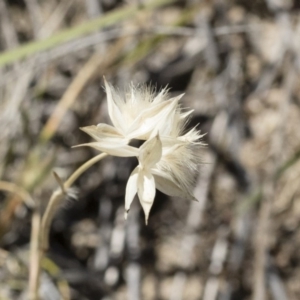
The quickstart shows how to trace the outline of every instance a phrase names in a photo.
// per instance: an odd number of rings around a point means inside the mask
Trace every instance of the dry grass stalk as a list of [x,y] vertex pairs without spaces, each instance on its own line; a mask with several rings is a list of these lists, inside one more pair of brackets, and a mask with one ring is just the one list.
[[39,211],[35,209],[32,216],[32,226],[30,246],[30,265],[29,288],[29,300],[39,300],[39,287],[41,271],[41,261],[43,257],[49,246],[49,234],[51,223],[55,214],[57,210],[60,206],[62,202],[68,195],[67,189],[73,184],[78,177],[90,167],[98,161],[102,159],[108,155],[106,153],[102,153],[87,162],[75,171],[64,184],[55,172],[54,175],[60,187],[60,189],[53,192],[46,209],[41,221],[41,217]]
[[39,300],[39,292],[40,274],[41,270],[40,269],[41,260],[40,245],[40,241],[41,217],[38,209],[35,208],[32,215],[31,229],[30,246],[30,252],[29,275],[29,283],[28,287],[29,291],[29,295],[28,295],[30,300]]
[[6,191],[10,193],[16,194],[30,207],[34,207],[35,205],[35,203],[30,194],[24,189],[13,183],[4,181],[0,181],[0,190]]
[[99,53],[95,53],[87,62],[81,69],[68,88],[61,99],[57,106],[55,110],[45,125],[41,132],[40,137],[41,141],[45,141],[50,139],[56,131],[63,117],[67,111],[71,107],[82,91],[87,84],[100,69],[102,73],[119,55],[123,45],[122,40],[113,44],[107,51],[108,57],[104,55],[99,56]]

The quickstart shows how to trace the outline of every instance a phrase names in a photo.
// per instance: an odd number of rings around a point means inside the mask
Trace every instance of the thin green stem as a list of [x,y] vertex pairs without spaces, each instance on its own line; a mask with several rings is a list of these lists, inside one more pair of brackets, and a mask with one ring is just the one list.
[[64,184],[64,188],[66,189],[70,187],[77,179],[79,176],[94,164],[99,161],[101,160],[109,154],[103,153],[101,153],[88,161],[77,169],[69,178]]
[[50,199],[45,212],[43,216],[42,220],[41,241],[42,239],[41,248],[42,251],[46,251],[48,248],[49,241],[48,241],[50,226],[54,216],[57,210],[61,203],[64,199],[66,195],[66,190],[71,187],[74,182],[78,179],[78,177],[94,164],[102,159],[109,154],[101,153],[88,161],[78,168],[68,179],[59,190],[54,191]]
[[71,28],[62,31],[44,40],[31,42],[15,49],[4,52],[0,55],[0,67],[7,65],[37,53],[43,51],[53,48],[61,44],[84,35],[88,34],[105,27],[110,26],[117,23],[134,16],[140,11],[145,11],[154,9],[164,5],[176,1],[174,0],[156,0],[149,2],[142,5],[133,5],[124,7],[120,9],[117,9],[100,17]]

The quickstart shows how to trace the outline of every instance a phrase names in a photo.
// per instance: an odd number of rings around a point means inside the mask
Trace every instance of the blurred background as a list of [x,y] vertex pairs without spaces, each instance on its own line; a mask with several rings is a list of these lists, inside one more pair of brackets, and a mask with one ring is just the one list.
[[122,89],[131,83],[153,85],[158,90],[168,85],[171,97],[185,92],[181,105],[195,109],[189,126],[196,126],[205,134],[202,161],[194,193],[200,202],[190,202],[177,198],[172,199],[158,192],[151,213],[148,227],[144,223],[144,216],[137,200],[130,212],[128,221],[124,221],[124,198],[126,182],[137,161],[133,159],[108,157],[92,166],[73,184],[72,195],[60,203],[53,220],[50,232],[50,247],[41,260],[39,299],[81,299],[229,300],[300,299],[300,184],[300,2],[296,0],[181,0],[139,0],[0,0],[0,286],[0,299],[38,299],[28,294],[33,281],[29,277],[36,254],[35,249],[39,218],[43,213],[51,195],[59,186],[51,172],[55,172],[65,181],[78,167],[98,153],[91,149],[70,147],[92,140],[78,128],[109,121],[103,84],[103,76],[116,87]]

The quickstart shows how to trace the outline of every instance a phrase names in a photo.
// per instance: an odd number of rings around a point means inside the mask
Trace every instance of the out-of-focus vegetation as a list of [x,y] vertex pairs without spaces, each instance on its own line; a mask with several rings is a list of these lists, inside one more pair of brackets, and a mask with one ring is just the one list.
[[[298,250],[300,245],[300,155],[300,6],[297,0],[176,1],[168,0],[143,1],[93,0],[0,0],[0,250],[0,299],[37,299],[36,288],[40,299],[130,299],[210,300],[271,299],[280,300],[300,298],[300,254]],[[90,141],[78,128],[108,121],[103,75],[121,89],[131,84],[153,84],[157,90],[168,85],[172,95],[184,93],[183,105],[195,109],[190,127],[198,123],[207,145],[202,151],[203,159],[194,193],[200,202],[190,202],[158,193],[147,226],[137,200],[130,212],[128,221],[124,221],[124,199],[126,182],[137,160],[107,157],[92,166],[80,177],[59,203],[50,227],[49,248],[39,251],[42,218],[53,192],[64,188],[63,183],[75,170],[98,153],[88,148],[70,148],[75,145]]]

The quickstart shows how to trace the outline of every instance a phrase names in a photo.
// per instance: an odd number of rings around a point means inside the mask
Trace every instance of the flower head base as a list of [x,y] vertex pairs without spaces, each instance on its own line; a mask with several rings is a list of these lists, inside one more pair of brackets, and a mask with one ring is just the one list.
[[[113,87],[105,81],[108,105],[108,112],[113,125],[101,124],[80,128],[97,141],[78,146],[89,146],[108,154],[123,157],[137,156],[139,164],[130,175],[126,188],[125,203],[126,216],[132,202],[137,193],[145,214],[146,224],[156,193],[156,188],[167,195],[180,197],[195,200],[192,191],[194,183],[194,175],[200,162],[199,149],[201,135],[199,131],[195,128],[184,134],[184,128],[192,111],[183,112],[179,104],[179,100],[183,95],[169,99],[165,88],[157,96],[149,89],[144,87],[138,88],[132,87],[123,95],[115,91]],[[129,146],[130,139],[146,140],[140,148]]]

